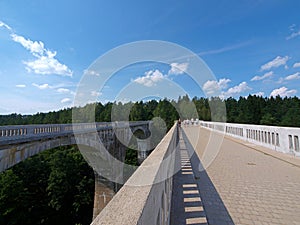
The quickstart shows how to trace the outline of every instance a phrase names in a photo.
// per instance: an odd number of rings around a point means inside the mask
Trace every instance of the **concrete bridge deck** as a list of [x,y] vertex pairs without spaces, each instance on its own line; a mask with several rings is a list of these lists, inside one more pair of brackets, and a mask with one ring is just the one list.
[[[182,140],[191,157],[190,161],[193,171],[194,180],[197,184],[197,191],[199,191],[200,199],[204,209],[203,216],[205,213],[208,224],[214,224],[218,225],[227,224],[268,224],[293,225],[300,224],[300,159],[292,156],[277,152],[225,136],[217,156],[205,171],[199,171],[199,165],[204,154],[210,135],[211,131],[205,128],[198,126],[191,126],[189,127],[183,127],[184,135]],[[200,216],[193,216],[181,224],[206,224],[205,221],[201,222],[194,219]],[[174,184],[173,201],[178,201],[178,205],[174,202],[171,204],[180,206],[180,199],[178,196],[174,198],[176,188]],[[223,138],[221,134],[214,133],[215,137]],[[182,211],[182,217],[186,217],[186,213]],[[180,151],[184,151],[183,144]],[[197,134],[200,130],[199,140]]]

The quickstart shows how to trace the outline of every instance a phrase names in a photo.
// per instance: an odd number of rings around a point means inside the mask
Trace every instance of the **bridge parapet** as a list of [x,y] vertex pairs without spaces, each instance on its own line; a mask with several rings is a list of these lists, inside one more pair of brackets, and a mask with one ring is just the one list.
[[[88,123],[66,124],[53,124],[31,125],[0,126],[0,172],[42,151],[60,146],[77,144],[77,141],[74,135],[81,135],[83,142],[82,144],[90,144],[91,141],[96,140],[99,142],[99,137],[106,146],[110,146],[116,140],[112,138],[116,135],[121,136],[126,134],[131,135],[132,133],[126,131],[131,130],[142,128],[146,132],[149,127],[149,121],[139,121],[137,122],[119,122],[109,123],[105,122],[101,123]],[[96,142],[92,147],[98,146]],[[124,137],[125,140],[131,137]]]
[[0,145],[7,144],[11,144],[35,140],[41,138],[54,138],[60,136],[74,135],[72,133],[85,133],[95,131],[105,130],[120,129],[128,127],[128,125],[131,127],[136,127],[150,123],[147,121],[138,121],[136,122],[132,122],[128,123],[118,122],[112,123],[108,122],[92,123],[86,123],[64,124],[49,124],[27,125],[20,125],[0,126]]
[[300,128],[285,127],[273,126],[257,125],[243,124],[225,123],[215,122],[199,121],[197,124],[208,129],[223,133],[229,136],[243,140],[274,150],[285,153],[294,155],[300,157],[300,148],[299,144],[300,132]]
[[172,191],[172,175],[174,174],[175,166],[175,154],[171,153],[177,149],[179,140],[177,124],[175,124],[150,155],[146,159],[119,191],[93,222],[92,225],[105,224],[141,224],[146,225],[159,224],[170,224],[170,214]]

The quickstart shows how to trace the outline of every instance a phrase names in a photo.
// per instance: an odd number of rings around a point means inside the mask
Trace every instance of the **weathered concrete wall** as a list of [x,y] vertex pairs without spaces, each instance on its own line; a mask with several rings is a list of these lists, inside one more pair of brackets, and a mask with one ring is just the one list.
[[95,219],[104,208],[110,201],[113,197],[115,194],[115,187],[113,182],[108,181],[104,178],[95,173],[95,187],[94,202],[93,215],[93,219]]
[[[266,147],[270,149],[285,153],[294,155],[300,157],[300,149],[299,144],[300,132],[300,128],[283,127],[275,126],[252,125],[244,124],[223,123],[215,122],[197,121],[193,125],[200,125],[208,129],[217,131],[236,138],[247,141],[254,144]],[[188,124],[190,125],[192,124],[188,122],[184,124]]]
[[22,143],[18,144],[6,145],[2,146],[0,150],[0,172],[5,170],[20,162],[24,160],[45,150],[55,148],[60,146],[71,145],[76,144],[74,137],[57,137],[59,138],[52,139],[48,139],[36,141]]
[[134,173],[120,190],[93,222],[92,225],[115,224],[113,225],[135,224],[152,225],[169,224],[170,222],[169,214],[171,205],[172,185],[172,177],[174,172],[175,154],[171,154],[178,148],[178,141],[179,141],[177,124],[176,123],[154,150]]
[[115,123],[113,127],[111,123],[97,123],[75,124],[56,124],[34,125],[0,126],[0,172],[14,165],[27,158],[39,153],[39,152],[61,146],[68,145],[79,144],[89,146],[99,150],[101,146],[99,142],[100,139],[106,149],[110,149],[110,154],[119,159],[119,148],[113,144],[120,145],[115,141],[117,136],[125,140],[129,139],[132,133],[129,129],[140,129],[147,133],[149,122],[145,121],[143,122],[133,122],[129,124]]

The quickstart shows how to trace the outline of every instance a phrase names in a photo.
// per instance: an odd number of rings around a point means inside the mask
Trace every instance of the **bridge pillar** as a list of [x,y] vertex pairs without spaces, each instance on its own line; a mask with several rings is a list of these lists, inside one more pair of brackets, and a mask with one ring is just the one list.
[[[112,162],[107,158],[105,159],[100,157],[96,157],[92,154],[89,158],[90,159],[94,157],[96,161],[92,164],[98,168],[94,171],[95,177],[95,189],[94,198],[93,221],[110,201],[122,186],[124,181],[123,174],[123,163],[125,160],[126,151],[126,147],[117,139],[116,135],[112,133],[111,137],[106,137],[112,141],[105,140],[106,145],[105,148],[106,152],[108,149],[109,154],[114,158],[120,162]],[[125,132],[124,130],[118,131],[119,132]]]
[[140,165],[147,157],[149,153],[149,149],[148,151],[150,145],[149,140],[145,139],[146,140],[142,139],[138,139],[137,141],[138,147],[138,164]]
[[95,176],[95,187],[94,200],[93,219],[94,220],[113,197],[115,194],[114,187],[114,183],[108,180],[97,174],[97,172],[94,172]]

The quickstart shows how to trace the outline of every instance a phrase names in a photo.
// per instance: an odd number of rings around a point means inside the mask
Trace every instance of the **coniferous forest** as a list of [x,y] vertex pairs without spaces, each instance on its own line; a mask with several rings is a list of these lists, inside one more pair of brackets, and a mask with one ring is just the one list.
[[[178,111],[184,111],[184,116],[188,118],[198,118],[201,120],[210,121],[212,117],[210,108],[217,103],[224,103],[226,107],[226,117],[223,115],[214,115],[214,120],[226,121],[230,123],[238,123],[283,126],[300,127],[300,99],[297,97],[281,98],[280,96],[267,98],[265,97],[248,95],[248,97],[240,97],[239,99],[229,98],[224,100],[217,97],[211,98],[195,97],[191,99],[187,96],[180,97],[177,101],[165,99],[159,101],[153,100],[145,102],[113,103],[108,103],[104,105],[100,103],[89,104],[81,108],[75,108],[78,113],[92,117],[90,118],[84,118],[84,122],[110,122],[112,109],[114,107],[122,109],[127,108],[131,108],[129,118],[122,118],[125,120],[135,121],[144,120],[150,120],[154,117],[160,117],[166,122],[168,129],[179,117]],[[45,113],[39,113],[32,115],[11,114],[9,115],[0,115],[0,125],[44,124],[65,123],[72,123],[72,108]],[[88,113],[95,107],[95,116]],[[195,105],[197,113],[193,108]]]
[[[27,224],[90,224],[92,218],[94,191],[94,176],[93,171],[84,160],[76,146],[69,146],[45,151],[18,164],[0,174],[0,225]],[[89,104],[84,107],[76,108],[76,112],[83,116],[85,122],[111,122],[112,107],[116,107],[114,113],[122,115],[123,108],[130,109],[129,118],[122,118],[126,120],[134,121],[149,120],[158,116],[164,120],[168,129],[172,126],[175,120],[184,115],[183,119],[198,118],[202,120],[210,121],[212,117],[210,107],[215,106],[221,103],[226,105],[226,117],[223,112],[218,115],[218,110],[215,111],[214,119],[234,123],[258,124],[296,127],[300,127],[300,99],[296,97],[285,98],[277,97],[263,98],[265,97],[251,96],[238,98],[240,99],[229,98],[224,100],[217,97],[208,99],[195,97],[191,99],[187,96],[180,97],[177,101],[164,99],[159,101],[153,100],[145,102],[127,103],[108,103],[104,105],[100,103]],[[54,112],[44,113],[39,113],[32,115],[22,115],[18,114],[0,115],[0,125],[44,124],[67,123],[72,123],[72,109],[68,108]],[[135,151],[129,150],[126,157],[126,162],[135,165],[137,164],[137,155]],[[89,115],[92,110],[96,111],[94,115]],[[183,112],[179,117],[178,111]]]

